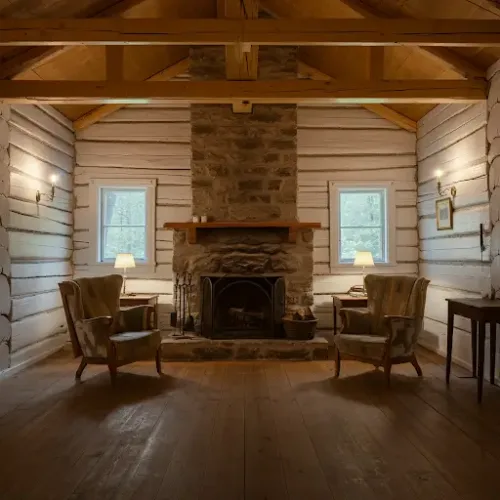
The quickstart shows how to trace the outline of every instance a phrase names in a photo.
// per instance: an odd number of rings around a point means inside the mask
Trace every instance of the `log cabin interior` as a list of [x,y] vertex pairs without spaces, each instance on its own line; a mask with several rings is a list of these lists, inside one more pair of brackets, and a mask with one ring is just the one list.
[[[0,496],[1,500],[165,499],[499,499],[500,400],[495,318],[478,324],[465,314],[450,321],[448,298],[489,309],[500,287],[500,2],[493,0],[0,0],[0,457]],[[124,285],[102,299],[152,312],[137,329],[159,334],[149,345],[150,358],[115,369],[138,358],[120,353],[120,342],[107,339],[131,333],[111,314],[102,356],[82,345],[92,315],[90,304],[105,289],[92,278],[126,273]],[[404,325],[413,343],[401,357],[389,353]],[[369,353],[379,328],[388,328],[379,360]],[[373,320],[367,330],[350,332],[365,311]],[[375,326],[375,313],[406,321]],[[366,337],[350,360],[348,343]],[[445,379],[445,357],[453,364],[450,385]],[[69,282],[75,283],[76,295],[64,295]],[[476,402],[484,374],[484,401]],[[338,308],[363,307],[351,314]]]

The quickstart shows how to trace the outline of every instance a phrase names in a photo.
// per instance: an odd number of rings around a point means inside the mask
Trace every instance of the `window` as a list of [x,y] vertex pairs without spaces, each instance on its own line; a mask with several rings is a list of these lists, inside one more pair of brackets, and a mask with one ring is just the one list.
[[154,257],[155,225],[154,218],[155,196],[155,180],[123,180],[93,179],[90,183],[90,211],[93,216],[92,226],[90,232],[91,247],[94,258],[92,263],[101,265],[105,264],[113,265],[117,253],[132,253],[138,267],[146,265],[154,265]]
[[100,191],[100,215],[99,262],[114,261],[116,254],[121,253],[132,253],[136,261],[146,261],[146,210],[147,188],[125,188],[103,187]]
[[389,264],[394,263],[395,247],[395,231],[394,216],[395,212],[393,188],[391,184],[369,183],[331,183],[330,184],[330,226],[331,266],[352,265],[357,250],[370,251],[376,264]]

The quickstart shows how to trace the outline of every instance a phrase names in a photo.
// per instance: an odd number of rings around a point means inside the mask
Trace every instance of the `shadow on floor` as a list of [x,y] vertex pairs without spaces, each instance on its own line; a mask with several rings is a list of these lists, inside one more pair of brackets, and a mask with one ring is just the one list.
[[343,377],[342,375],[336,380],[333,370],[330,377],[311,382],[306,382],[297,387],[301,391],[317,391],[335,397],[340,397],[347,400],[354,401],[369,405],[379,404],[381,401],[374,402],[374,395],[381,395],[413,392],[419,388],[425,379],[412,375],[401,374],[395,373],[391,374],[391,384],[388,388],[383,370],[370,369],[367,364],[368,371]]
[[119,372],[115,384],[111,384],[108,372],[102,372],[80,382],[75,382],[74,386],[65,390],[64,393],[59,393],[54,396],[64,402],[63,411],[68,413],[93,419],[100,420],[118,408],[131,405],[136,405],[149,400],[159,398],[166,398],[170,394],[192,383],[184,379],[180,379],[169,375],[146,375],[127,372]]

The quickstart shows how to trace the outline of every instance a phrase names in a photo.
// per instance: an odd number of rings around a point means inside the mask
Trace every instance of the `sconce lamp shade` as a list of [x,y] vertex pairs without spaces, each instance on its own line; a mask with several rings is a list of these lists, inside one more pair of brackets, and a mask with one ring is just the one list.
[[372,267],[374,266],[374,262],[373,257],[370,251],[357,251],[355,257],[354,262],[354,266],[365,267]]
[[116,257],[114,267],[115,268],[124,269],[135,268],[135,261],[132,253],[120,253],[116,255]]

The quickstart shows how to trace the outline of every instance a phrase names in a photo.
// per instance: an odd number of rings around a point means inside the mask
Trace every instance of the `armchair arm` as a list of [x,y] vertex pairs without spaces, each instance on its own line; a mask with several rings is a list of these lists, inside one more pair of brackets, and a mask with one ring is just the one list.
[[110,316],[100,316],[86,319],[82,319],[81,322],[84,328],[90,333],[98,333],[105,330],[108,335],[109,333],[109,329],[114,319]]
[[417,326],[417,318],[408,316],[385,316],[384,318],[389,340],[389,354],[391,358],[407,357],[412,355],[418,339],[419,332]]
[[84,355],[91,357],[103,357],[107,356],[109,344],[109,337],[112,333],[111,326],[113,322],[113,318],[110,316],[102,316],[80,320],[75,323],[76,333]]
[[342,322],[341,333],[348,334],[361,334],[366,335],[371,333],[371,313],[366,309],[342,308],[339,312]]
[[153,315],[155,312],[154,306],[150,305],[139,305],[141,306],[136,306],[120,309],[118,316],[115,320],[115,331],[138,331],[151,330],[154,328],[153,323]]

